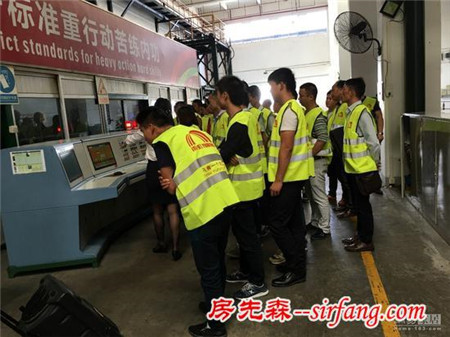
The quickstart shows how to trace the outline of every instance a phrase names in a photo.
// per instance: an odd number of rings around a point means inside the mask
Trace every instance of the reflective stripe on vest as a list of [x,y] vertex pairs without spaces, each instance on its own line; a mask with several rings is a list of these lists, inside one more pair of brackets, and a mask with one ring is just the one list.
[[182,198],[179,199],[179,203],[182,208],[187,206],[191,203],[192,203],[212,186],[226,179],[228,179],[228,176],[226,172],[220,172],[210,177],[209,177],[205,180],[187,195]]
[[[321,113],[325,118],[325,114],[321,107],[316,107],[307,112],[305,117],[307,122],[308,134],[310,138],[311,142],[311,149],[312,149],[317,141],[317,139],[312,137],[312,132],[313,130],[318,117],[319,117]],[[327,141],[324,145],[321,151],[320,151],[315,155],[318,157],[332,157],[331,143],[329,138],[329,136]]]
[[285,111],[289,108],[296,114],[298,121],[298,125],[294,137],[294,144],[291,157],[283,181],[288,182],[307,180],[310,176],[314,176],[314,161],[312,157],[308,135],[306,126],[306,122],[303,109],[296,100],[292,99],[283,104],[278,113],[274,122],[270,141],[268,165],[268,178],[270,182],[274,182],[278,168],[279,156],[281,145],[281,140],[280,129]]
[[265,186],[261,156],[258,140],[261,137],[256,119],[252,113],[244,110],[237,113],[229,122],[228,131],[236,123],[244,125],[247,127],[248,134],[252,147],[252,152],[250,156],[246,158],[238,156],[239,164],[235,166],[229,165],[228,172],[233,185],[240,201],[250,201],[260,198],[263,194]]
[[153,143],[163,142],[168,146],[176,164],[173,180],[177,184],[176,196],[180,204],[182,216],[187,229],[192,230],[202,226],[223,212],[225,208],[239,202],[238,197],[227,174],[225,166],[217,149],[212,142],[212,138],[205,132],[188,127],[180,125],[168,129],[155,139]]
[[[363,112],[368,110],[364,104],[360,104],[347,116],[344,131],[343,154],[345,172],[352,174],[359,174],[378,170],[376,164],[372,157],[364,137],[360,137],[357,132],[358,123]],[[375,130],[375,122],[371,114],[370,114]]]

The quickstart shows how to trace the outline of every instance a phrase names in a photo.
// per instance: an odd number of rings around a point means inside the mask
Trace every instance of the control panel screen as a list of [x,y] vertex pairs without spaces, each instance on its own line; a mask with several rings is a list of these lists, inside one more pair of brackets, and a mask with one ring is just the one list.
[[110,143],[106,142],[107,143],[103,143],[92,145],[88,145],[87,148],[89,153],[95,170],[99,170],[107,167],[116,165],[116,161]]
[[74,151],[73,149],[67,151],[59,152],[59,156],[64,168],[66,172],[67,177],[70,183],[83,176],[82,175],[82,171],[79,164]]

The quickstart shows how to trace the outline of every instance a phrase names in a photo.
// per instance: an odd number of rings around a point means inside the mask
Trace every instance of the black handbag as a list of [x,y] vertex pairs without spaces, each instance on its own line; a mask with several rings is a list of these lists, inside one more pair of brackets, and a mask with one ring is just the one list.
[[381,178],[377,170],[372,172],[365,173],[363,174],[359,174],[356,176],[356,180],[357,184],[359,190],[362,195],[367,196],[374,192],[379,190],[381,188],[382,184]]

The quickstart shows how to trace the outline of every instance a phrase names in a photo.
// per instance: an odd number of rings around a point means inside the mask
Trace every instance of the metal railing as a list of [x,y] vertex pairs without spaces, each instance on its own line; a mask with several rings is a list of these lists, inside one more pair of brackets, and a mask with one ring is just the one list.
[[[225,43],[224,27],[225,25],[222,21],[213,14],[208,14],[200,15],[195,8],[189,7],[179,0],[158,0],[161,4],[175,12],[181,17],[169,20],[169,30],[166,36],[170,38],[193,39],[196,31],[198,31],[206,35],[212,34],[218,40]],[[179,24],[182,23],[187,23],[191,29],[188,30]]]

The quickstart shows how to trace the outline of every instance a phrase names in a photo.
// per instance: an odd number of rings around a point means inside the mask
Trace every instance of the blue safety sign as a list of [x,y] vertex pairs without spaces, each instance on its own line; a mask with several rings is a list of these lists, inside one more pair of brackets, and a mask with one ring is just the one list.
[[13,67],[4,65],[0,65],[0,104],[18,104],[18,99],[16,83]]

